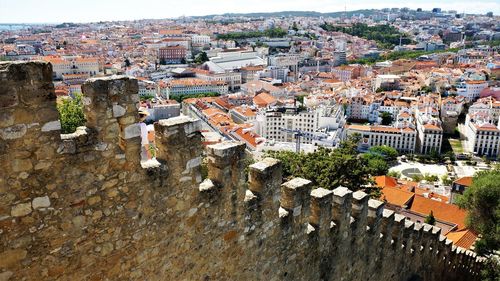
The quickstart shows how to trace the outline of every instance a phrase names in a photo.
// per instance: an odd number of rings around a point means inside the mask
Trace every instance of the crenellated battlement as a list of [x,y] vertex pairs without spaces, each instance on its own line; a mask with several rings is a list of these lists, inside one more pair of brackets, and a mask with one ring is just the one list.
[[[482,260],[472,252],[456,247],[442,235],[439,228],[425,224],[415,224],[390,210],[384,209],[384,203],[370,198],[366,193],[341,187],[330,190],[313,187],[311,181],[298,177],[282,183],[282,164],[276,159],[266,158],[245,168],[245,144],[236,142],[225,142],[208,146],[205,151],[201,145],[200,122],[184,116],[155,122],[158,163],[146,166],[141,165],[139,130],[137,123],[137,80],[124,76],[90,79],[83,85],[86,127],[79,127],[74,134],[61,135],[50,64],[39,62],[0,63],[0,252],[0,280],[330,280],[466,280],[477,280]],[[207,158],[208,178],[202,181],[200,164],[205,153]]]

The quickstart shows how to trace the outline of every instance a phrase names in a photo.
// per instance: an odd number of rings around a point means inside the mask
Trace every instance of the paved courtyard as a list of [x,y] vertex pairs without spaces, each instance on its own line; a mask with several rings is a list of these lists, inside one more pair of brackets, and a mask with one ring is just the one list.
[[422,175],[428,174],[429,175],[436,175],[440,177],[448,172],[445,165],[427,164],[423,164],[416,162],[399,162],[399,164],[395,166],[390,168],[390,171],[395,171],[399,172],[404,176],[411,177],[411,175],[420,173]]

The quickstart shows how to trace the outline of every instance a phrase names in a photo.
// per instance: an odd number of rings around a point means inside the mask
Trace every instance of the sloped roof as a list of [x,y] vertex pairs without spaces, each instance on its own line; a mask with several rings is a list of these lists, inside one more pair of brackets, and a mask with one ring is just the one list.
[[262,92],[262,93],[255,95],[253,99],[254,104],[255,104],[260,107],[264,107],[276,102],[276,98],[275,98],[271,95],[265,92]]
[[454,181],[454,183],[464,186],[466,186],[468,187],[472,185],[472,183],[473,177],[468,176],[466,177],[462,177]]
[[382,193],[381,200],[393,205],[400,206],[408,205],[409,201],[414,197],[414,193],[412,192],[401,189],[394,187],[383,187],[381,191]]
[[450,232],[446,235],[447,238],[452,241],[454,245],[467,249],[470,249],[474,244],[478,237],[472,230],[466,229],[465,230]]
[[375,177],[375,181],[378,187],[396,187],[398,184],[396,179],[392,177],[384,175],[380,176]]
[[411,205],[410,210],[420,214],[426,217],[432,211],[435,218],[443,221],[452,223],[457,224],[459,230],[465,229],[466,212],[457,206],[453,204],[449,204],[424,197],[420,195],[415,195],[413,201]]

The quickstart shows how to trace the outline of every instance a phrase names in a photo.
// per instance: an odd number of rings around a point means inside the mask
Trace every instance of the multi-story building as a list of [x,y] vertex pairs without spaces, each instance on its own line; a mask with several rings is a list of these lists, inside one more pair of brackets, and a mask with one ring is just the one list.
[[217,53],[217,56],[209,59],[203,66],[212,71],[217,72],[230,71],[234,71],[247,66],[258,66],[267,64],[262,58],[260,58],[256,52],[242,51],[237,51],[233,52],[225,52]]
[[491,123],[490,116],[481,112],[467,114],[465,126],[465,134],[467,138],[467,142],[468,150],[476,155],[497,158],[500,150],[500,129]]
[[162,96],[168,99],[170,95],[185,95],[190,94],[213,93],[219,93],[220,95],[224,95],[228,94],[228,85],[223,81],[206,81],[201,79],[195,78],[189,78],[185,79],[175,79],[165,83],[160,83],[161,93]]
[[177,101],[173,100],[155,100],[153,101],[146,101],[141,103],[141,107],[144,107],[150,114],[146,119],[146,121],[157,121],[162,119],[166,119],[178,116],[180,115],[180,105]]
[[153,96],[153,97],[157,95],[157,91],[158,91],[156,83],[152,81],[142,80],[138,80],[139,92],[139,96]]
[[242,81],[241,72],[225,71],[218,71],[220,72],[206,70],[197,68],[191,68],[190,70],[194,72],[197,78],[207,81],[222,81],[226,83],[231,91],[234,91],[240,89]]
[[384,74],[386,75],[377,75],[373,82],[373,91],[376,91],[377,89],[381,89],[385,91],[391,90],[395,90],[399,88],[400,76],[396,75],[388,74]]
[[410,127],[405,127],[399,128],[391,126],[371,125],[347,125],[344,136],[346,137],[355,133],[361,135],[361,139],[359,146],[360,151],[366,151],[372,146],[380,146],[384,145],[392,147],[402,153],[415,153],[416,139],[417,134],[415,129]]
[[456,85],[458,95],[463,96],[465,97],[468,102],[474,101],[475,100],[480,97],[480,94],[482,90],[488,87],[488,83],[487,81],[475,80],[466,80],[468,81],[461,82]]
[[290,72],[296,80],[298,76],[298,63],[300,60],[300,56],[296,54],[277,54],[279,55],[270,56],[268,59],[268,66],[272,66],[276,69],[281,69],[285,68],[289,70],[286,73]]
[[441,100],[441,114],[448,112],[455,112],[458,114],[462,113],[464,102],[464,98],[460,97],[462,96],[452,97],[451,96],[445,98]]
[[247,123],[251,123],[254,121],[257,114],[257,110],[253,107],[252,107],[244,105],[240,106],[234,107],[228,111],[233,121],[238,124]]
[[332,69],[332,73],[339,79],[343,82],[358,78],[359,77],[363,74],[364,70],[362,66],[357,66],[346,65],[342,66],[336,67]]
[[443,132],[441,121],[440,119],[427,112],[422,112],[417,110],[416,114],[417,126],[418,137],[417,142],[417,151],[422,154],[428,154],[432,152],[440,153],[441,151],[442,140]]
[[178,45],[176,46],[168,46],[159,48],[158,53],[158,57],[160,61],[160,63],[165,64],[174,64],[183,63],[185,60],[187,52],[185,47]]
[[[278,108],[259,112],[255,118],[254,127],[257,133],[267,139],[283,142],[295,142],[295,137],[293,131],[298,130],[302,132],[313,134],[320,130],[327,132],[335,132],[342,129],[345,122],[342,106],[336,105],[334,106],[325,106],[310,110],[298,111],[294,108]],[[315,140],[307,135],[301,138],[301,143],[311,144]]]
[[86,74],[90,76],[93,76],[99,73],[99,63],[97,58],[86,58],[75,56],[59,57],[50,56],[44,57],[42,59],[52,64],[53,70],[53,75],[54,79],[62,79],[64,74]]
[[211,40],[210,36],[206,35],[193,35],[191,39],[192,45],[195,46],[204,46],[210,44]]
[[252,81],[258,80],[260,78],[258,74],[264,70],[264,67],[262,66],[247,66],[239,69],[239,70],[241,74],[241,81],[242,83],[246,83]]
[[440,116],[442,123],[443,132],[447,134],[452,134],[454,133],[458,123],[458,116],[462,111],[465,98],[461,96],[453,97],[451,96],[441,100],[441,105]]
[[341,65],[346,63],[347,61],[347,55],[345,50],[338,50],[333,52],[333,61],[334,65]]

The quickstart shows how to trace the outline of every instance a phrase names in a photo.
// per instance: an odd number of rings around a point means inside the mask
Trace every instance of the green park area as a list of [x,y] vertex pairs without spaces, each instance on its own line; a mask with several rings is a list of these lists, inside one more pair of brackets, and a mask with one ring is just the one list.
[[459,154],[464,152],[461,141],[458,139],[448,139],[449,142],[451,146],[453,151],[455,154]]

